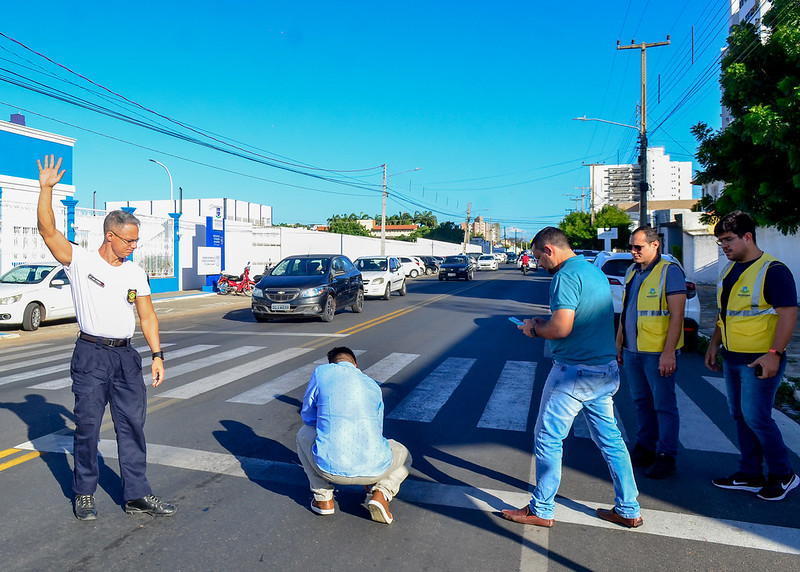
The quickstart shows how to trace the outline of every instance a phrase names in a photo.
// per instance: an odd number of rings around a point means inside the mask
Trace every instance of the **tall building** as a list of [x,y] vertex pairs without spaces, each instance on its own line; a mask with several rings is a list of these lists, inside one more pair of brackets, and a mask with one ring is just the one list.
[[[647,201],[688,200],[692,199],[692,161],[671,161],[669,155],[665,153],[664,147],[649,147],[647,153],[647,171],[649,187]],[[591,165],[591,180],[592,196],[590,200],[595,212],[607,204],[618,205],[628,203],[639,203],[640,166],[636,164],[602,165]]]
[[[499,242],[501,235],[500,233],[501,229],[499,223],[486,223],[482,216],[477,216],[474,221],[470,225],[470,237],[481,236],[486,240],[494,243]],[[464,231],[467,227],[466,223],[461,223],[460,227]]]

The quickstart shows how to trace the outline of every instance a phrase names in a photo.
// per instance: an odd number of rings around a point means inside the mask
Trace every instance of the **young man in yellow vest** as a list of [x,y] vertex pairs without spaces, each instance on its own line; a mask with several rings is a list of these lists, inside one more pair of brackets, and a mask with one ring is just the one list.
[[[714,233],[726,257],[731,261],[723,270],[717,286],[718,321],[705,358],[706,366],[713,371],[719,371],[718,356],[722,345],[723,368],[729,406],[736,425],[741,455],[738,472],[729,477],[713,479],[712,483],[719,488],[756,492],[759,499],[780,501],[800,483],[789,462],[789,455],[780,431],[771,414],[775,396],[786,366],[785,350],[791,339],[797,317],[797,295],[795,282],[790,270],[775,258],[761,251],[756,244],[755,223],[747,213],[735,211],[721,218],[715,227]],[[763,474],[764,462],[768,472],[766,480]]]
[[634,262],[626,273],[622,310],[616,341],[618,363],[623,365],[635,404],[639,427],[636,444],[631,455],[633,466],[646,467],[645,476],[660,479],[675,475],[679,427],[679,416],[675,386],[678,350],[683,346],[683,325],[686,295],[685,276],[679,266],[662,258],[659,253],[660,243],[657,232],[652,227],[639,227],[631,234],[630,243]]

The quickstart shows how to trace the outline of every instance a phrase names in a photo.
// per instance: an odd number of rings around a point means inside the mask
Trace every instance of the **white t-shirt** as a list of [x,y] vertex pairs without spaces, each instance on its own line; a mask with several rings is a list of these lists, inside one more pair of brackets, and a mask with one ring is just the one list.
[[136,297],[149,296],[151,292],[147,276],[143,269],[130,260],[126,260],[119,266],[113,266],[104,260],[97,250],[88,251],[74,244],[72,244],[72,262],[64,268],[71,282],[72,296],[78,323],[82,332],[94,336],[108,338],[131,338],[135,330],[134,306]]

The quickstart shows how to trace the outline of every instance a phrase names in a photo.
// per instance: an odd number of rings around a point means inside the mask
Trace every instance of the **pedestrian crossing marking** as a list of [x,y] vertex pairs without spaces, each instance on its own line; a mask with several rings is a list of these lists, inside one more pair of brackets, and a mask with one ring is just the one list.
[[[787,448],[800,456],[800,425],[780,410],[772,408],[772,417],[780,429],[784,442]],[[708,376],[702,378],[708,382],[727,398],[727,388],[724,378]]]
[[[309,364],[307,364],[227,400],[227,402],[257,405],[263,405],[272,401],[286,394],[303,385],[307,384],[314,370],[320,365],[327,363],[327,358],[321,358]],[[357,357],[365,352],[363,350],[353,350]]]
[[739,454],[739,450],[736,447],[703,411],[695,403],[677,384],[675,388],[680,421],[679,439],[684,448],[693,450]]
[[510,360],[506,362],[477,426],[481,428],[498,429],[526,432],[527,428],[527,421],[533,393],[537,362],[515,361]]
[[[588,418],[586,416],[583,409],[580,410],[573,421],[573,427],[572,429],[574,437],[591,439],[591,435]],[[624,442],[629,442],[627,433],[618,410],[615,403],[614,408],[614,414],[617,426],[619,429]]]
[[[66,376],[58,379],[33,385],[27,387],[30,389],[53,390],[63,389],[72,385],[72,380],[70,376]],[[149,345],[144,345],[133,348],[139,353],[150,350]],[[37,377],[43,375],[48,375],[39,370],[31,372],[31,377]],[[58,371],[66,370],[68,371],[70,367],[69,363],[59,366]],[[152,362],[152,358],[148,357],[143,360],[143,365],[148,365]],[[180,357],[176,354],[183,352],[187,355],[189,354],[184,351],[189,348],[185,348],[177,351],[173,355]],[[161,348],[166,348],[175,344],[161,344]],[[209,349],[216,347],[212,345],[202,347]]]
[[[768,551],[785,554],[800,555],[800,534],[797,528],[786,527],[643,508],[640,513],[647,525],[643,527],[621,531],[619,526],[596,517],[594,508],[605,506],[603,502],[556,497],[556,517],[560,525],[572,524],[601,528],[623,534],[641,534]],[[297,464],[229,454],[147,443],[147,462],[164,466],[254,480],[307,487],[307,481],[301,466]],[[396,498],[402,502],[459,508],[495,513],[503,509],[524,506],[530,501],[530,492],[491,489],[407,479],[402,485]],[[73,437],[61,432],[48,435],[17,445],[16,449],[55,453],[72,454]],[[98,452],[106,459],[118,459],[116,440],[100,439]]]
[[380,384],[383,384],[419,357],[419,354],[401,353],[395,352],[387,356],[363,371],[367,375]]
[[[48,344],[35,344],[24,347],[24,354],[26,357],[39,356],[52,352],[61,351],[74,347],[74,343],[53,346]],[[22,355],[23,348],[17,347],[13,348],[8,348],[4,350],[0,350],[0,363],[17,359]],[[35,363],[49,358],[42,358],[33,362]],[[14,364],[8,367],[16,368],[21,367]]]
[[393,419],[424,422],[430,422],[447,401],[466,375],[476,360],[471,358],[465,358],[449,357],[441,364],[418,385],[391,413],[388,418]]
[[[156,395],[160,397],[179,399],[188,399],[220,387],[306,353],[313,350],[309,348],[289,348],[225,370],[221,372]],[[262,348],[250,346],[243,346],[240,350],[254,351]],[[219,356],[211,356],[215,364],[219,362]],[[192,362],[192,367],[198,362]]]

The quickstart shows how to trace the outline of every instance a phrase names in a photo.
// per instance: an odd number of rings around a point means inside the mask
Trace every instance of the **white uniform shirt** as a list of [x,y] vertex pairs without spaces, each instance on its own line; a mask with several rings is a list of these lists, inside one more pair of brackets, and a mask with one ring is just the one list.
[[141,296],[149,296],[151,292],[147,276],[143,269],[130,260],[126,260],[119,266],[113,266],[104,260],[97,250],[88,251],[74,244],[72,244],[72,262],[64,268],[71,282],[72,296],[78,323],[82,332],[94,336],[108,338],[131,338],[135,330],[135,317],[134,312],[135,298]]

